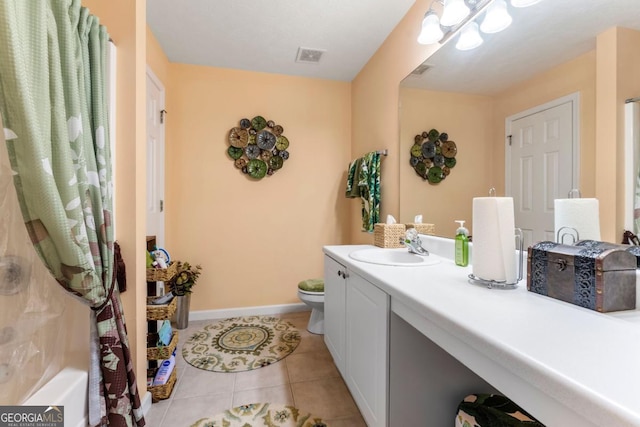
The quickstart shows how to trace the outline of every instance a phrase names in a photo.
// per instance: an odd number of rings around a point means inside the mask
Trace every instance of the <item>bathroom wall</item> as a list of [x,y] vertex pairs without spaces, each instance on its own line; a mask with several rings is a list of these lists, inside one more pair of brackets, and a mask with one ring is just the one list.
[[[323,245],[348,243],[346,213],[348,200],[343,196],[347,165],[350,158],[351,104],[349,83],[344,82],[172,63],[167,101],[166,192],[166,245],[173,258],[204,266],[191,303],[192,311],[278,304],[297,303],[297,283],[303,279],[323,276]],[[229,130],[246,117],[250,119],[258,114],[284,127],[284,134],[290,141],[290,157],[274,175],[255,181],[240,172],[227,154]]]
[[146,61],[148,66],[159,80],[162,82],[165,87],[165,91],[168,91],[167,84],[169,83],[170,63],[162,48],[148,25],[146,27]]
[[[399,82],[437,49],[438,45],[421,46],[416,40],[424,14],[432,2],[425,0],[418,0],[352,82],[352,108],[351,155],[354,159],[369,151],[384,148],[389,150],[389,156],[383,160],[381,185],[382,189],[381,218],[386,218],[387,213],[399,217],[400,201],[400,186],[399,169],[405,165],[400,165],[400,151],[398,111],[399,91]],[[373,234],[361,232],[360,213],[361,205],[355,200],[350,200],[347,220],[350,225],[350,243],[373,243]],[[436,3],[433,8],[438,10],[440,6]]]
[[[466,220],[467,229],[472,230],[472,205],[469,201],[474,197],[488,195],[489,187],[485,184],[491,180],[496,161],[493,148],[494,136],[493,120],[494,100],[488,96],[441,92],[400,87],[400,197],[401,201],[400,222],[412,222],[415,214],[422,214],[424,222],[436,224],[436,233],[443,236],[454,237],[457,226],[454,220]],[[455,141],[458,149],[456,157],[457,163],[447,178],[439,185],[433,185],[419,177],[409,163],[411,147],[414,143],[414,136],[432,128],[448,133],[449,139]]]
[[145,265],[146,179],[146,124],[145,120],[146,80],[146,0],[131,1],[127,0],[114,0],[107,2],[99,0],[83,0],[83,4],[106,25],[112,39],[117,47],[117,110],[115,139],[117,159],[116,204],[115,220],[117,224],[117,236],[127,268],[127,292],[122,294],[122,298],[132,354],[135,362],[135,371],[139,379],[138,384],[141,398],[146,392],[146,307]]

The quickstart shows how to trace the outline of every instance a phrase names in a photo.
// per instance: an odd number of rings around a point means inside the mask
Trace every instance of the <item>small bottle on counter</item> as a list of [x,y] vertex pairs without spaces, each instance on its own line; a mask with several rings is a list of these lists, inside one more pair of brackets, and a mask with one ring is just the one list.
[[464,220],[456,220],[455,222],[459,223],[459,226],[456,232],[455,243],[455,264],[459,266],[468,266],[468,230],[464,226]]

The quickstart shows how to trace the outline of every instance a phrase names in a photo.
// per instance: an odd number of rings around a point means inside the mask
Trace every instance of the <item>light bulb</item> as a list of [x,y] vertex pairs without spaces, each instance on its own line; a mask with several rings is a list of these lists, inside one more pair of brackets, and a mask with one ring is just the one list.
[[495,0],[489,7],[486,12],[485,17],[480,27],[481,31],[485,33],[497,33],[507,28],[512,23],[512,19],[507,10],[506,0]]
[[442,17],[440,21],[443,26],[453,26],[459,23],[470,13],[470,9],[465,4],[464,0],[444,0],[444,7]]
[[517,7],[527,7],[535,4],[543,0],[511,0],[511,2],[512,6]]
[[461,33],[458,41],[455,47],[460,50],[470,50],[475,48],[479,46],[483,43],[483,40],[479,33],[478,28],[478,24],[475,22],[471,22],[463,29]]
[[440,26],[438,15],[434,12],[430,10],[426,13],[424,18],[422,22],[422,28],[417,40],[418,43],[425,45],[435,43],[441,40],[444,34]]

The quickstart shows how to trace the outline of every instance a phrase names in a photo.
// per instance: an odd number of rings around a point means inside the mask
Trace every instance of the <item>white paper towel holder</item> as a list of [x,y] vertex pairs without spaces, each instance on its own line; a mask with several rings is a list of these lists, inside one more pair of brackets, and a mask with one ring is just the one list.
[[581,193],[579,189],[574,188],[568,192],[568,198],[581,198]]
[[576,244],[579,240],[579,234],[578,230],[572,227],[567,226],[559,227],[556,238],[556,243],[564,244],[564,240],[567,235],[573,240],[570,245]]
[[512,289],[516,289],[518,284],[523,278],[524,255],[523,240],[523,234],[521,228],[516,228],[514,232],[517,242],[516,246],[519,251],[518,275],[514,283],[510,283],[503,281],[489,280],[477,277],[472,273],[468,275],[469,283],[476,285],[484,286],[490,289],[502,289],[507,290]]

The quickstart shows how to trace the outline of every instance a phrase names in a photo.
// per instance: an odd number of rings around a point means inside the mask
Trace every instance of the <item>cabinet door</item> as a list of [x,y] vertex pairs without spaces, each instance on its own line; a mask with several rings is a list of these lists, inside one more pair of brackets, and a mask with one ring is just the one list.
[[345,309],[346,295],[345,291],[346,273],[346,268],[328,256],[325,256],[324,267],[325,294],[324,313],[324,340],[334,360],[336,366],[344,378],[345,374],[345,334],[346,330],[345,321]]
[[366,422],[369,427],[382,427],[387,425],[388,358],[389,298],[386,293],[354,273],[349,272],[347,286],[346,322],[347,326],[346,339],[346,382]]

